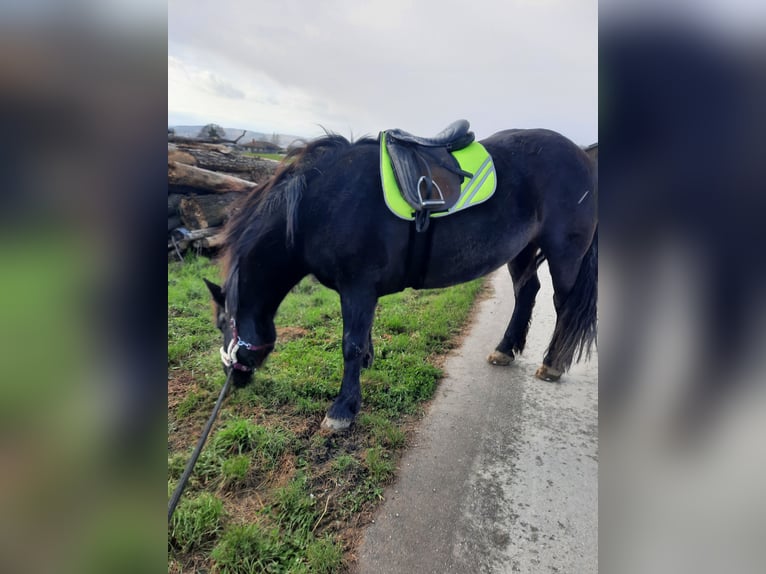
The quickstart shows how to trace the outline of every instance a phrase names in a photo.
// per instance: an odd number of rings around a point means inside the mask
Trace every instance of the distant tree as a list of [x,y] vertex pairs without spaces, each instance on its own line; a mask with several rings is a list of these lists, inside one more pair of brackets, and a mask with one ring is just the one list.
[[280,145],[280,137],[278,133],[274,132],[272,136],[270,142],[276,145]]
[[208,141],[218,141],[225,140],[226,136],[225,130],[219,125],[210,123],[202,127],[197,137],[200,139]]
[[176,134],[175,129],[172,127],[168,127],[168,138],[174,138]]

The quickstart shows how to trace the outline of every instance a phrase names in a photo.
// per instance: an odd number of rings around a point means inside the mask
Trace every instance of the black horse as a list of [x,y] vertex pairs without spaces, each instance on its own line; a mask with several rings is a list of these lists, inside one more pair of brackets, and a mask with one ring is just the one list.
[[225,338],[221,353],[226,369],[234,368],[233,383],[239,386],[246,385],[274,347],[276,336],[274,318],[280,304],[291,289],[308,273],[339,293],[342,307],[344,372],[340,391],[322,423],[323,427],[338,430],[349,426],[361,407],[360,370],[373,364],[371,329],[378,298],[408,288],[438,288],[472,280],[507,264],[514,283],[516,305],[504,336],[487,360],[496,365],[508,365],[524,348],[535,298],[540,286],[536,268],[547,258],[553,284],[557,322],[537,378],[556,381],[575,359],[589,354],[596,337],[597,269],[597,171],[585,151],[560,134],[544,129],[500,131],[481,142],[494,159],[497,182],[495,194],[486,202],[442,218],[431,218],[427,251],[417,247],[424,240],[413,232],[413,223],[394,216],[387,207],[382,194],[378,140],[368,138],[352,143],[339,135],[327,135],[293,151],[271,180],[248,196],[229,223],[224,252],[224,287],[207,282],[217,307],[217,323]]

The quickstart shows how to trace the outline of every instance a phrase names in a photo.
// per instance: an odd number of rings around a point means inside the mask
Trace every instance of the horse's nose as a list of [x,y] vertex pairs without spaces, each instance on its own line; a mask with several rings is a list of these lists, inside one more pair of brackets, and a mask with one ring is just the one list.
[[252,371],[244,371],[233,369],[232,375],[232,382],[234,386],[239,388],[244,387],[252,381],[253,373]]
[[266,349],[249,350],[243,347],[239,347],[236,352],[236,355],[239,363],[253,370],[259,368],[265,359],[268,352]]

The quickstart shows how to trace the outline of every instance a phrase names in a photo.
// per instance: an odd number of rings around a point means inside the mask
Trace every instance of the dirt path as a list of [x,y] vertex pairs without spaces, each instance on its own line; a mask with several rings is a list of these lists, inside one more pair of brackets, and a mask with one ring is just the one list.
[[447,376],[442,382],[430,410],[417,433],[414,445],[402,460],[397,481],[385,493],[386,500],[368,530],[358,553],[357,574],[551,572],[588,574],[597,572],[597,474],[598,468],[597,357],[576,366],[558,384],[541,382],[532,376],[543,355],[555,322],[549,276],[545,264],[540,271],[542,286],[537,302],[525,354],[510,367],[493,367],[485,362],[485,356],[493,349],[505,329],[513,308],[512,282],[504,267],[490,278],[496,295],[481,302],[475,321],[462,346],[444,363]]

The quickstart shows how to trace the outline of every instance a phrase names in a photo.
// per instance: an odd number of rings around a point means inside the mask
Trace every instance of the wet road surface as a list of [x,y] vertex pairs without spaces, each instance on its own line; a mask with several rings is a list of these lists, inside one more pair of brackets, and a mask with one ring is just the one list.
[[540,269],[541,284],[525,351],[510,367],[490,366],[485,359],[499,341],[513,311],[512,281],[505,267],[489,277],[495,294],[482,302],[462,346],[446,360],[445,373],[433,402],[398,470],[398,480],[385,491],[386,499],[367,532],[358,554],[357,574],[533,573],[548,572],[588,574],[597,572],[598,469],[597,354],[589,362],[577,364],[557,383],[546,383],[534,377],[555,324],[550,279],[545,263]]

